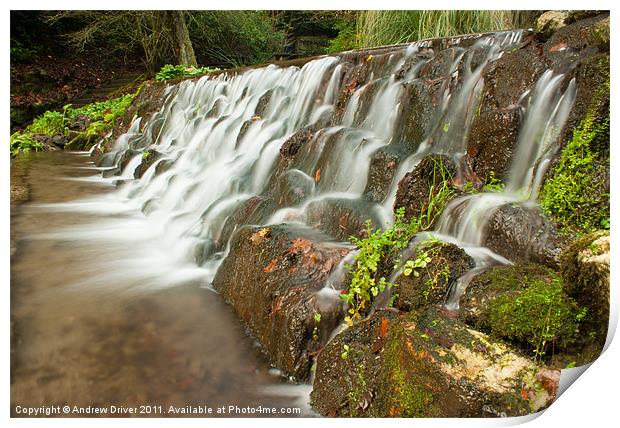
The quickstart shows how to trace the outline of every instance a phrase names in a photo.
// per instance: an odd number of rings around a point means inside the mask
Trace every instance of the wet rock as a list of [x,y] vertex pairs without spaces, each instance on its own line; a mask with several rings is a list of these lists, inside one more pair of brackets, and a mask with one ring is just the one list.
[[524,415],[544,408],[553,400],[559,377],[537,366],[533,362],[484,334],[470,329],[437,308],[427,308],[426,310],[397,315],[386,312],[377,312],[368,321],[357,324],[336,336],[319,354],[311,399],[313,405],[321,414],[329,416],[387,417],[471,417]]
[[495,177],[501,179],[506,176],[512,159],[513,151],[516,146],[521,122],[521,110],[518,106],[511,108],[491,110],[477,116],[472,125],[468,141],[467,150],[471,165],[478,178],[485,182],[489,176],[492,171]]
[[435,123],[435,119],[440,109],[440,102],[444,87],[445,81],[440,78],[435,80],[417,80],[403,84],[403,95],[401,99],[401,115],[398,123],[395,128],[394,135],[392,142],[405,144],[412,153],[416,150],[419,146],[430,134]]
[[596,16],[581,20],[559,29],[552,34],[545,43],[544,48],[544,53],[556,61],[564,59],[569,60],[574,57],[586,55],[591,52],[607,51],[609,48],[609,13]]
[[593,334],[599,346],[603,345],[605,341],[609,324],[610,302],[610,237],[602,232],[596,232],[579,239],[572,243],[562,256],[561,270],[567,294],[571,296],[581,305],[588,308],[588,312],[584,320],[585,324],[583,330]]
[[372,156],[369,168],[368,178],[364,192],[364,197],[372,202],[381,203],[386,197],[399,163],[409,154],[409,150],[405,146],[401,145],[390,144],[377,150]]
[[519,104],[521,98],[525,92],[532,89],[538,79],[549,67],[550,61],[542,55],[535,37],[530,35],[521,48],[511,52],[506,52],[502,57],[486,66],[483,72],[484,85],[483,94],[479,110],[482,114],[487,111],[514,107]]
[[75,151],[81,151],[88,150],[102,138],[99,134],[90,134],[83,132],[79,133],[68,142],[64,146],[64,150]]
[[[449,158],[442,155],[429,155],[420,161],[418,165],[399,182],[394,207],[395,210],[403,206],[405,210],[404,220],[408,221],[412,218],[417,217],[428,208],[429,196],[434,196],[439,192],[439,188],[444,180],[451,180],[456,174],[456,164]],[[434,223],[439,218],[434,218],[429,226],[430,229]],[[443,170],[445,177],[442,177],[441,170]]]
[[275,210],[276,206],[273,200],[267,196],[262,196],[258,195],[250,198],[238,205],[236,209],[228,216],[219,234],[214,234],[218,249],[223,249],[234,232],[235,231],[245,225],[254,224],[259,224],[264,223],[267,219]]
[[492,214],[488,222],[483,245],[506,258],[512,261],[533,262],[557,268],[560,262],[560,255],[568,243],[567,237],[559,234],[555,226],[544,217],[538,208],[508,204],[500,207]]
[[460,62],[463,58],[463,54],[465,53],[465,49],[461,47],[453,47],[451,48],[445,49],[439,52],[421,68],[419,76],[423,79],[430,80],[440,78],[451,75],[451,73],[457,69]]
[[543,266],[531,263],[523,263],[512,266],[499,266],[490,268],[475,276],[470,282],[460,300],[459,317],[468,324],[476,328],[489,330],[489,308],[491,303],[500,296],[506,293],[522,291],[527,288],[530,282],[535,279],[541,279],[545,281],[550,281],[554,272]]
[[283,143],[280,149],[280,155],[285,158],[293,158],[297,154],[301,147],[308,143],[315,135],[316,129],[310,126],[301,129],[294,134]]
[[148,169],[157,161],[161,158],[162,154],[158,152],[158,151],[154,149],[150,149],[143,152],[142,159],[141,163],[137,166],[134,172],[134,176],[136,179],[141,178]]
[[555,10],[553,11],[548,11],[544,13],[537,19],[536,24],[536,30],[542,38],[547,39],[554,33],[558,30],[566,25],[566,22],[569,16],[569,11],[559,11]]
[[[267,227],[244,227],[237,232],[231,241],[229,254],[220,267],[213,282],[214,288],[219,291],[258,340],[274,365],[287,374],[301,380],[308,378],[313,353],[327,340],[328,332],[340,322],[344,315],[344,305],[337,292],[321,291],[329,273],[349,250],[335,245],[321,242],[324,238],[310,230],[279,225]],[[317,322],[317,312],[321,316]]]
[[295,206],[300,204],[305,200],[312,195],[315,188],[315,180],[303,172],[297,169],[290,169],[281,174],[276,183],[275,195],[278,195],[278,205],[282,207],[289,206]]
[[407,311],[430,304],[443,303],[451,285],[460,277],[475,266],[473,259],[461,248],[451,243],[446,243],[432,240],[420,243],[410,250],[404,253],[402,258],[405,265],[408,260],[414,261],[425,254],[431,259],[424,268],[416,268],[417,275],[412,271],[409,275],[401,274],[396,281],[398,285],[394,292],[399,293],[394,305],[400,310]]
[[371,216],[375,209],[374,204],[362,199],[350,199],[324,198],[310,203],[306,209],[306,224],[323,232],[341,241],[347,241],[351,236],[355,236],[359,238],[365,236],[366,222],[370,221],[371,227],[374,231],[381,224],[377,215]]
[[273,93],[273,89],[269,89],[261,96],[256,106],[254,114],[260,117],[264,116],[265,112],[270,100]]
[[81,132],[85,131],[92,122],[93,121],[89,116],[85,115],[77,115],[71,122],[69,125],[69,128],[74,131]]

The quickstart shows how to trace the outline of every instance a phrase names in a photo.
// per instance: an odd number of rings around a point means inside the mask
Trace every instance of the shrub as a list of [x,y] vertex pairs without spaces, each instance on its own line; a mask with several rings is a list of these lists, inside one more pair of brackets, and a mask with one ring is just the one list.
[[156,81],[163,81],[189,76],[208,73],[216,71],[219,71],[219,68],[209,67],[203,67],[197,68],[191,67],[187,67],[183,65],[174,65],[168,64],[164,66],[156,73],[155,78]]

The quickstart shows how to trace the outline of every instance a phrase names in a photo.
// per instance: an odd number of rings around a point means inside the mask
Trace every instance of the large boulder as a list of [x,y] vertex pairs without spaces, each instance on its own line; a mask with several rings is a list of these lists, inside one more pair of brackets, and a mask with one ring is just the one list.
[[327,416],[387,417],[472,417],[524,415],[542,409],[553,400],[558,386],[560,372],[545,369],[484,334],[468,328],[439,309],[431,307],[424,310],[398,315],[388,312],[377,312],[368,320],[355,325],[336,336],[319,354],[311,401],[315,409]]
[[312,227],[322,231],[335,238],[342,241],[347,241],[352,236],[359,238],[366,236],[367,221],[373,230],[380,226],[378,215],[373,215],[375,208],[374,204],[363,199],[352,199],[324,198],[311,202],[306,208],[306,224]]
[[566,285],[566,292],[580,304],[588,309],[583,328],[587,334],[595,337],[597,343],[602,346],[605,342],[609,325],[610,305],[610,238],[608,234],[598,232],[586,236],[573,242],[563,254],[561,258],[562,276]]
[[235,235],[230,244],[230,252],[220,267],[212,285],[233,308],[260,343],[272,363],[288,375],[304,381],[308,377],[313,355],[326,341],[333,328],[341,322],[345,309],[337,291],[323,288],[331,271],[347,253],[348,249],[328,243],[321,243],[325,239],[310,230],[302,230],[283,225],[266,227],[243,227]]

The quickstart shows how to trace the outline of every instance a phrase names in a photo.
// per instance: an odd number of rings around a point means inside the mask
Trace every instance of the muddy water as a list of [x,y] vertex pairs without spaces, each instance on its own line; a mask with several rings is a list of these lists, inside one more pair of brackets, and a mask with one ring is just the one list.
[[[112,275],[127,249],[125,242],[75,239],[61,231],[77,226],[94,228],[121,215],[117,213],[97,214],[42,209],[40,204],[54,204],[104,194],[115,189],[112,185],[88,180],[94,175],[88,155],[57,152],[34,155],[12,164],[11,234],[11,415],[19,416],[15,407],[64,406],[120,406],[138,408],[144,405],[156,406],[150,416],[178,416],[168,413],[170,407],[201,406],[212,407],[215,417],[217,407],[226,406],[225,416],[248,416],[237,411],[230,413],[228,406],[301,409],[302,415],[312,415],[307,405],[308,387],[288,384],[271,369],[230,309],[217,294],[204,288],[199,280],[176,281],[173,286],[152,286],[148,276]],[[249,415],[257,417],[265,414],[255,413]]]

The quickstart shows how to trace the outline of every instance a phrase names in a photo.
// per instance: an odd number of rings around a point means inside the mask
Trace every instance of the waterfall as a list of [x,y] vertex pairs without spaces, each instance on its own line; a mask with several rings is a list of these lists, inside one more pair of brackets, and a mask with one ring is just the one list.
[[[421,42],[396,48],[376,60],[370,55],[363,61],[368,75],[362,83],[345,87],[344,77],[353,67],[346,56],[317,58],[300,67],[279,67],[274,65],[229,75],[206,76],[196,81],[185,81],[166,88],[162,108],[143,124],[138,117],[126,133],[118,138],[111,152],[105,154],[102,164],[109,166],[101,182],[118,184],[118,190],[96,200],[54,205],[55,210],[104,210],[131,219],[115,218],[99,232],[77,228],[68,233],[74,239],[111,239],[132,238],[143,243],[133,256],[126,255],[115,269],[120,275],[123,265],[127,267],[126,275],[141,276],[140,266],[155,264],[162,273],[142,274],[161,283],[178,277],[197,276],[208,286],[229,250],[229,242],[236,228],[247,223],[258,225],[296,223],[315,228],[321,228],[315,212],[324,204],[346,204],[362,218],[370,218],[379,226],[387,226],[393,219],[392,208],[399,180],[425,155],[431,152],[464,154],[468,132],[481,96],[483,68],[519,43],[522,32],[510,31],[480,37],[467,48],[458,46],[462,40],[452,40],[452,56],[439,73],[440,88],[436,92],[437,104],[431,126],[420,141],[407,141],[399,131],[404,125],[403,106],[407,104],[407,86],[428,82],[428,77],[419,75],[435,56],[431,43]],[[365,193],[372,159],[378,150],[396,146],[406,155],[396,168],[384,198],[379,201],[370,200]],[[286,141],[307,130],[309,135],[292,163],[283,162],[280,150]],[[135,172],[152,151],[158,158],[137,179]],[[262,203],[237,225],[236,215],[258,201]]]

